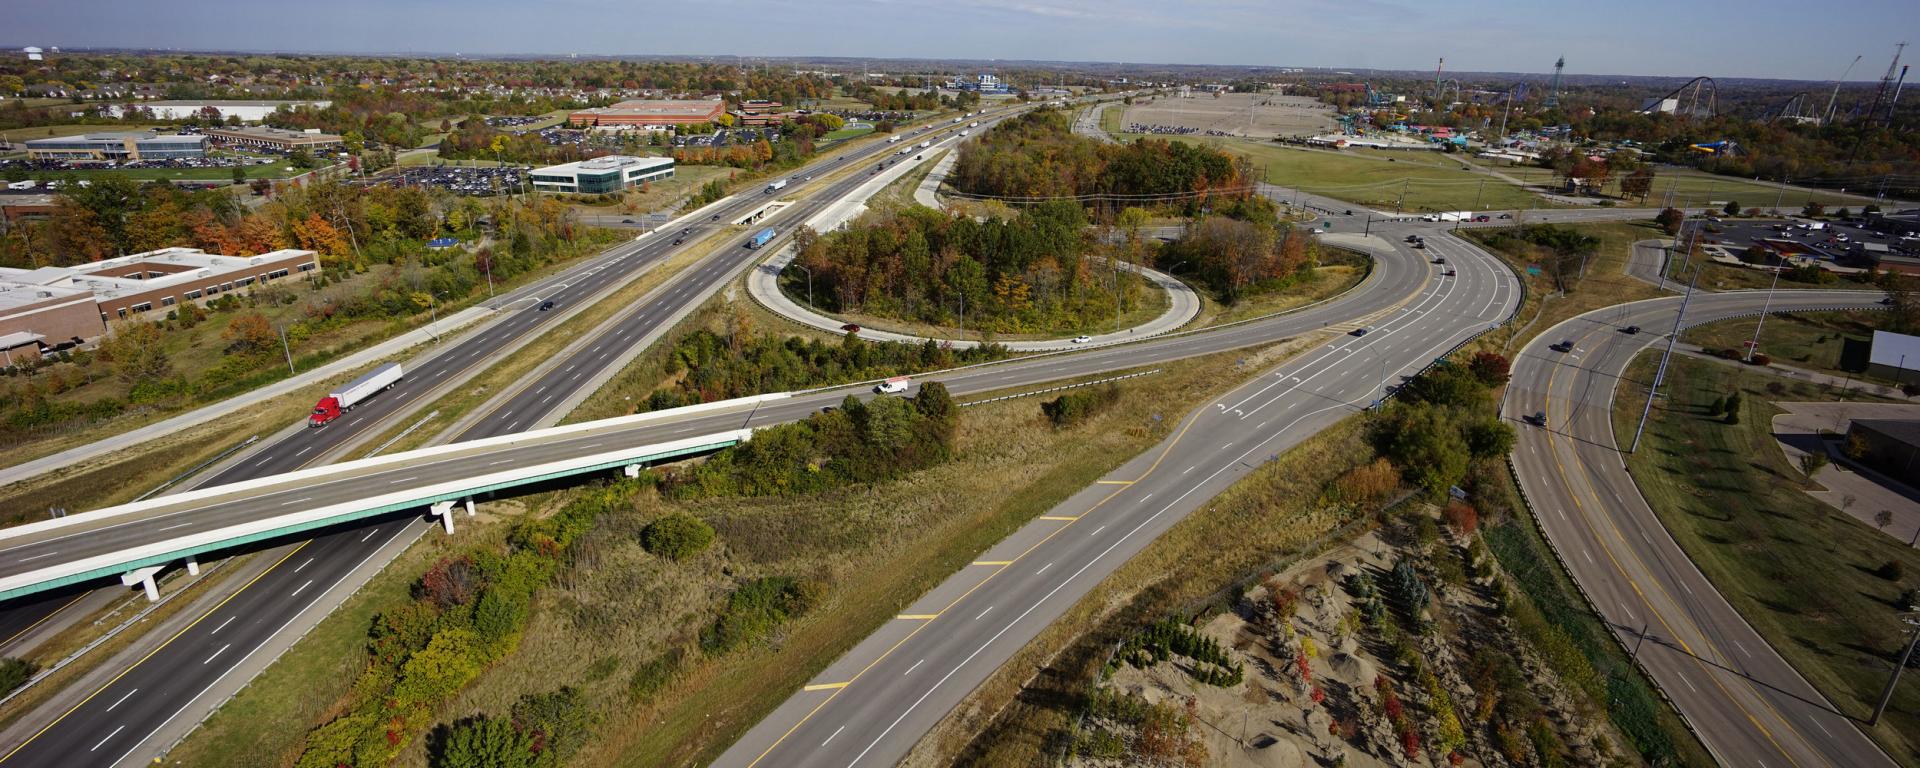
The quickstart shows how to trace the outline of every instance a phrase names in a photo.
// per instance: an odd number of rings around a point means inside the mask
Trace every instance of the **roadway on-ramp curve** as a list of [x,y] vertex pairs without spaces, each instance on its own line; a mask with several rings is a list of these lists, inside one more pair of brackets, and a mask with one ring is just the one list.
[[[1520,431],[1511,460],[1528,504],[1562,562],[1623,644],[1640,644],[1638,660],[1722,765],[1789,767],[1893,765],[1893,761],[1781,658],[1726,601],[1673,540],[1639,492],[1625,465],[1621,445],[1632,435],[1615,435],[1612,417],[1616,387],[1633,357],[1673,327],[1681,298],[1667,297],[1597,310],[1566,320],[1533,339],[1516,357],[1502,412]],[[1764,290],[1694,295],[1685,315],[1688,325],[1759,313],[1768,297]],[[1882,294],[1858,291],[1780,291],[1772,297],[1772,311],[1873,307]],[[1541,411],[1546,415],[1544,427],[1519,421]],[[1571,352],[1553,352],[1548,345],[1571,340]],[[1636,335],[1621,330],[1632,324],[1646,330]]]

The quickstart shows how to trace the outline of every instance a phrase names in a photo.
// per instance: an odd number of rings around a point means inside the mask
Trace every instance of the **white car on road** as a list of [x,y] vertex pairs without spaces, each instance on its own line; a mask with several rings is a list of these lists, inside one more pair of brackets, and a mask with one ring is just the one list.
[[1084,344],[1089,343],[1093,340],[1091,336],[1083,334],[1075,337],[1070,341],[1075,344]]

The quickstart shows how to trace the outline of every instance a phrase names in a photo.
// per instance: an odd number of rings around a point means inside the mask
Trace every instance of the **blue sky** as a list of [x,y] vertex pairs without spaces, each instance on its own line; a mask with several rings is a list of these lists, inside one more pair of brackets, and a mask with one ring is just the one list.
[[475,54],[711,54],[761,56],[812,55],[933,58],[984,58],[1430,69],[1440,56],[1456,71],[1545,71],[1563,54],[1571,73],[1832,79],[1859,53],[1866,56],[1849,79],[1874,80],[1884,71],[1896,41],[1920,42],[1920,8],[1911,0],[1847,0],[1834,4],[1762,0],[1692,2],[1469,0],[1443,3],[1400,0],[574,0],[310,0],[298,3],[212,3],[195,0],[10,0],[0,36],[15,45],[386,52],[430,51]]

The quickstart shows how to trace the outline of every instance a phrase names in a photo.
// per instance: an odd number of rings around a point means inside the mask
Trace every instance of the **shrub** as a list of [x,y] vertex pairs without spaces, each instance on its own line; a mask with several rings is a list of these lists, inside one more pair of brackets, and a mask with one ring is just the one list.
[[1462,535],[1471,535],[1477,529],[1479,516],[1476,508],[1469,504],[1456,501],[1448,505],[1443,511],[1443,515],[1448,525]]
[[1105,410],[1119,400],[1120,390],[1116,385],[1110,383],[1103,385],[1065,393],[1055,399],[1041,403],[1041,410],[1056,427],[1068,426],[1082,422]]
[[13,657],[0,658],[0,694],[9,693],[23,685],[38,671],[38,665],[31,661]]
[[1883,579],[1890,581],[1898,581],[1904,576],[1904,567],[1898,560],[1888,560],[1880,565],[1874,570],[1874,574]]
[[781,623],[805,613],[816,598],[815,590],[807,589],[796,579],[782,576],[756,579],[743,585],[730,594],[715,623],[702,633],[701,646],[710,653],[723,653],[763,638]]
[[683,513],[672,513],[654,521],[642,530],[641,542],[644,549],[652,554],[678,561],[697,555],[711,545],[715,537],[714,529],[699,518]]

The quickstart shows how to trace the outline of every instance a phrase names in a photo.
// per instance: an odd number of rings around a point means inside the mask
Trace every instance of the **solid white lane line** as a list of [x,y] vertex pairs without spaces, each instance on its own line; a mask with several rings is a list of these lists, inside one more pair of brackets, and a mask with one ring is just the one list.
[[995,607],[990,605],[976,616],[976,621],[982,618]]
[[846,726],[844,725],[837,729],[825,740],[820,745],[824,747],[842,732]]
[[312,497],[305,497],[281,503],[280,506],[285,506],[310,501]]
[[89,750],[90,752],[95,751],[101,746],[102,746],[125,728],[125,726],[121,725],[115,729],[104,738],[97,743]]
[[217,634],[238,617],[236,616],[230,616],[217,627],[208,634],[212,635]]
[[224,645],[201,663],[205,665],[211,662],[231,646],[231,642]]
[[134,688],[125,694],[117,700],[104,711],[111,712],[120,704],[124,702],[138,691],[138,688]]
[[19,562],[26,562],[52,556],[59,553],[55,551],[53,552],[49,552],[39,555],[20,559]]
[[417,480],[417,476],[412,476],[404,478],[389,481],[388,484],[397,484]]

